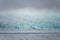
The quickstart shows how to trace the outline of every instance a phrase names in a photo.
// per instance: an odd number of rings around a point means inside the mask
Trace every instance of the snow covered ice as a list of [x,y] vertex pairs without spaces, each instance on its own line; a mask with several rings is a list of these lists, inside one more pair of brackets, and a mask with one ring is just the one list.
[[44,9],[40,10],[32,8],[20,8],[22,9],[12,10],[8,10],[0,12],[0,30],[59,30],[60,28],[60,12],[56,11],[57,10],[52,10]]

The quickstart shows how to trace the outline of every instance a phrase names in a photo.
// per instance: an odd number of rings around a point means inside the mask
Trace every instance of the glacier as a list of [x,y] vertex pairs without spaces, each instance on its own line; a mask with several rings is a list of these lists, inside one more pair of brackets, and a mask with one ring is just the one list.
[[51,10],[45,10],[47,9],[40,10],[28,8],[26,8],[24,9],[12,10],[0,12],[0,30],[60,30],[60,12],[53,10],[55,11]]

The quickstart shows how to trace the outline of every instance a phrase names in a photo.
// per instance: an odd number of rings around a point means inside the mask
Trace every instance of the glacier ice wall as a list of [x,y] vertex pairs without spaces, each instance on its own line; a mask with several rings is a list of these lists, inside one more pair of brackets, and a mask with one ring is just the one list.
[[0,30],[57,30],[58,29],[59,31],[60,27],[60,12],[59,12],[55,10],[53,10],[55,11],[46,9],[40,10],[29,8],[24,8],[26,9],[22,9],[12,10],[0,12]]

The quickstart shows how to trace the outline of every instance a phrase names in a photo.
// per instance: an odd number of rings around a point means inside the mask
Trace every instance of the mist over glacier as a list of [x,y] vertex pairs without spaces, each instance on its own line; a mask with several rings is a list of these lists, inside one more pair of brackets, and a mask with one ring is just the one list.
[[21,9],[8,10],[0,12],[0,30],[57,30],[58,29],[59,31],[60,27],[60,12],[57,10],[45,9],[39,10],[41,9],[31,8],[19,8]]

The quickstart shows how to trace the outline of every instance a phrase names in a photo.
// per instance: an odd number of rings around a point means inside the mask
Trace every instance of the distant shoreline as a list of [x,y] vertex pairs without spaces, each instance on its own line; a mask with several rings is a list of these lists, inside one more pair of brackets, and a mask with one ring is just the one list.
[[28,31],[24,30],[26,31],[0,31],[0,34],[60,34],[60,31],[49,30],[45,30],[35,31]]

